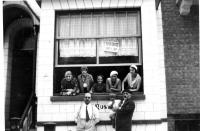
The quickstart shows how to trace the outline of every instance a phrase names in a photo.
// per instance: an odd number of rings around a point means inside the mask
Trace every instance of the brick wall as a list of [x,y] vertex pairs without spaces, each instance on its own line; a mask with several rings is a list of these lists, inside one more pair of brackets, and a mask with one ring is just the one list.
[[200,113],[200,106],[199,99],[200,101],[199,74],[199,18],[199,14],[198,7],[192,7],[189,16],[180,16],[179,11],[179,7],[176,5],[175,0],[163,0],[161,4],[162,5],[163,21],[163,30],[165,58],[166,74],[167,97],[168,109],[168,114],[186,114],[190,113],[193,114]]

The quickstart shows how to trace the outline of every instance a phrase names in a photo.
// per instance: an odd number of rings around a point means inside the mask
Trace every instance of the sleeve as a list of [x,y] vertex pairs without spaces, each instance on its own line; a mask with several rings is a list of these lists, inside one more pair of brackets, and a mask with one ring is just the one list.
[[106,92],[110,92],[110,90],[109,79],[107,77],[106,82]]
[[99,111],[93,104],[94,113],[95,117],[94,122],[96,125],[100,120],[99,115]]
[[79,90],[78,84],[78,80],[74,77],[73,76],[74,89],[75,92],[77,93],[81,92]]
[[64,91],[63,90],[65,87],[64,83],[64,79],[62,79],[61,82],[61,86],[60,91]]
[[122,92],[124,89],[124,83],[127,81],[128,77],[128,73],[124,79],[123,78],[122,85]]
[[121,81],[122,80],[118,79],[118,86],[117,87],[118,91],[121,91]]
[[79,118],[80,118],[80,114],[81,106],[80,107],[77,111],[76,113],[75,111],[75,120],[74,118],[76,124]]
[[121,109],[117,110],[117,113],[121,113],[121,114],[125,113],[126,115],[126,113],[134,111],[135,107],[135,103],[133,101],[129,101],[126,105],[121,107]]
[[137,85],[137,91],[138,91],[141,85],[141,77],[138,73]]

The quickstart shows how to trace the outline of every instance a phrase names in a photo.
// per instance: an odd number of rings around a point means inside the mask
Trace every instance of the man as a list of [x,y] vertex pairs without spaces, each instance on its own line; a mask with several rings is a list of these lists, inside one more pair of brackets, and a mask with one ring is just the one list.
[[131,98],[131,91],[128,90],[124,90],[123,92],[123,96],[124,100],[122,101],[121,105],[117,111],[116,112],[116,131],[131,131],[132,125],[132,118],[135,107],[135,104]]
[[95,125],[99,122],[99,112],[98,110],[94,105],[90,104],[91,100],[91,95],[90,93],[86,93],[84,98],[84,102],[80,107],[77,113],[76,112],[75,121],[77,124],[77,131],[96,131]]
[[78,79],[80,87],[80,92],[82,93],[86,93],[90,91],[92,86],[94,82],[93,77],[92,75],[88,73],[88,68],[86,66],[82,66],[81,69],[81,73],[82,74],[78,75]]

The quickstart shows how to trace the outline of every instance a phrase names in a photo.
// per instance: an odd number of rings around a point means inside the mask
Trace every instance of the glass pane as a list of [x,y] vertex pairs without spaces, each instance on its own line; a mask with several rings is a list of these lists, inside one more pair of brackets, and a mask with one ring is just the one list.
[[57,19],[57,28],[56,26],[57,30],[57,37],[69,37],[70,35],[70,16],[68,15],[64,16],[59,16]]
[[105,39],[99,39],[98,48],[99,46],[99,62],[100,64],[115,63],[139,63],[139,52],[138,42],[136,38],[107,38]]
[[137,23],[138,19],[137,17],[139,16],[135,13],[131,12],[130,12],[128,13],[127,14],[127,28],[128,26],[127,33],[129,35],[135,35],[139,33],[138,28],[139,24]]
[[[127,24],[128,26],[127,21],[126,12],[122,13],[120,13],[116,14],[117,19],[116,22],[116,34],[120,36],[123,35],[127,35],[127,28],[128,28]],[[129,26],[129,28],[133,28],[131,27]]]
[[92,15],[90,14],[84,14],[81,16],[82,28],[82,32],[81,36],[85,37],[89,37],[93,36],[93,30],[95,30],[91,27],[93,27],[92,24]]
[[102,12],[92,13],[94,12],[88,13],[79,14],[75,13],[72,13],[60,16],[57,17],[57,21],[56,34],[57,37],[69,38],[70,37],[76,38],[77,37],[99,37],[106,36],[104,37],[116,36],[116,37],[120,36],[133,35],[133,36],[139,34],[140,30],[139,25],[141,25],[137,22],[139,22],[138,13],[134,12],[129,12],[123,11],[125,12]]
[[104,15],[104,20],[105,24],[104,22],[105,29],[104,27],[105,31],[105,34],[103,35],[108,36],[114,36],[115,30],[115,26],[114,28],[115,23],[114,18],[114,13],[108,13]]
[[59,43],[59,53],[58,64],[96,64],[96,40],[94,39],[74,39],[70,40],[60,40]]
[[80,15],[71,15],[70,20],[70,26],[69,30],[65,30],[68,31],[70,32],[70,37],[75,37],[80,36],[81,32],[81,24]]

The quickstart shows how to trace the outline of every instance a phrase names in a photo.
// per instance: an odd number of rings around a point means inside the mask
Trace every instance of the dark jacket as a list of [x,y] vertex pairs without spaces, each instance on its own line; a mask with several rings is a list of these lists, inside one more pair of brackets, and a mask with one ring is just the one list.
[[129,99],[125,101],[121,108],[121,109],[116,112],[116,131],[131,131],[132,123],[132,118],[135,107],[135,104],[133,100]]

